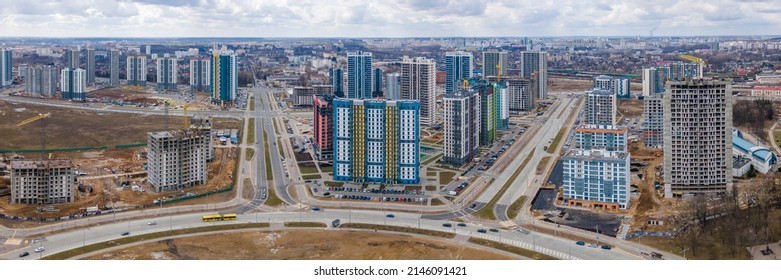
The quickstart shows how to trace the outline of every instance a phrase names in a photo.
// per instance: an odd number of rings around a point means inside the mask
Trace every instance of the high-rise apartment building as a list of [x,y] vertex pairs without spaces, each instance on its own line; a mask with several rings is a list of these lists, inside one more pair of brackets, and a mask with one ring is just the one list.
[[212,116],[196,114],[189,118],[190,125],[190,129],[198,131],[207,139],[207,151],[206,153],[207,161],[211,161],[214,159],[215,153],[212,140],[213,136],[212,123]]
[[669,68],[668,80],[678,81],[682,81],[688,79],[694,79],[703,77],[703,68],[701,64],[696,63],[692,62],[687,62],[678,61],[670,63],[667,67]]
[[333,95],[337,97],[345,97],[344,95],[343,82],[343,72],[341,68],[330,68],[329,71],[330,84],[332,85],[333,89]]
[[645,146],[649,148],[662,149],[664,142],[664,118],[663,97],[662,93],[654,93],[646,97],[643,100],[644,105],[642,131],[643,129],[643,141]]
[[209,154],[208,150],[210,138],[206,137],[197,129],[177,130],[153,132],[148,133],[147,143],[148,153],[148,180],[156,192],[162,192],[180,190],[187,187],[206,184],[208,176],[207,158]]
[[175,57],[169,57],[167,53],[164,58],[158,58],[156,62],[157,70],[157,90],[177,90],[177,82],[178,72],[177,61]]
[[211,65],[211,61],[208,59],[191,59],[190,62],[189,74],[190,80],[190,88],[192,91],[207,92],[211,92],[211,72],[212,68]]
[[547,52],[521,52],[521,76],[532,79],[533,83],[533,87],[535,95],[535,99],[547,99],[548,95],[547,90]]
[[436,91],[435,78],[436,64],[434,60],[421,57],[414,58],[404,58],[401,63],[400,84],[400,100],[416,100],[420,102],[420,123],[424,126],[430,126],[434,124],[435,120]]
[[445,64],[446,71],[445,94],[451,94],[458,90],[463,88],[464,80],[469,80],[472,76],[472,67],[473,59],[472,54],[468,52],[459,51],[457,52],[447,52]]
[[352,99],[356,99],[371,98],[372,82],[372,77],[371,73],[372,69],[372,53],[368,52],[362,52],[347,52],[347,82],[346,97]]
[[120,54],[118,50],[112,50],[114,49],[110,50],[110,84],[112,86],[119,86],[119,58]]
[[230,54],[214,54],[211,61],[212,67],[212,99],[214,102],[225,103],[231,103],[237,98],[238,76],[237,56]]
[[620,151],[590,150],[572,149],[563,158],[563,183],[562,187],[564,200],[569,206],[578,207],[584,207],[612,211],[628,208],[630,199],[629,191],[630,187],[630,157],[628,153]]
[[373,68],[372,71],[372,87],[371,93],[372,91],[372,97],[379,97],[383,96],[383,85],[382,81],[383,73],[381,68]]
[[385,75],[385,88],[384,95],[386,99],[392,100],[396,100],[400,99],[400,73],[389,73]]
[[64,51],[64,56],[66,60],[66,68],[75,69],[77,69],[81,67],[80,55],[80,51],[76,49],[68,49]]
[[507,89],[508,109],[515,112],[526,111],[530,111],[534,109],[534,101],[533,84],[531,78],[511,77],[502,77],[502,81],[504,81]]
[[334,116],[334,179],[340,181],[370,182],[396,184],[420,184],[420,169],[419,102],[411,100],[401,100],[397,101],[361,99],[333,99]]
[[490,84],[483,80],[481,80],[472,87],[478,94],[480,98],[480,146],[487,147],[493,144],[497,138],[497,130],[496,115],[498,110],[496,104],[497,97],[494,91],[494,87]]
[[146,64],[146,57],[141,55],[132,55],[127,57],[127,85],[138,86],[146,86],[147,67]]
[[331,103],[334,97],[330,95],[318,95],[314,97],[313,104],[314,110],[313,133],[313,149],[318,160],[330,160],[333,156],[333,107]]
[[506,76],[508,72],[508,52],[492,51],[485,51],[482,56],[483,62],[482,69],[483,77],[496,76]]
[[27,67],[25,77],[25,92],[33,96],[54,97],[57,89],[58,77],[56,67],[52,65],[36,65]]
[[61,80],[60,84],[62,96],[63,99],[67,99],[86,100],[86,71],[83,69],[72,69],[66,68],[61,71]]
[[89,48],[91,49],[87,49],[86,54],[86,62],[87,82],[90,83],[95,83],[95,74],[96,70],[95,61],[96,57],[95,56],[95,49]]
[[617,98],[622,99],[626,99],[631,98],[630,85],[630,81],[627,77],[611,76],[605,75],[601,75],[594,78],[593,83],[593,89],[599,89],[606,90],[612,92]]
[[611,91],[598,89],[594,89],[586,92],[586,101],[584,109],[585,111],[585,124],[604,125],[616,125],[615,121],[616,111],[616,98]]
[[12,51],[8,49],[0,50],[0,87],[12,85],[13,81],[13,75],[12,70],[13,66]]
[[74,166],[71,160],[55,159],[49,159],[47,160],[14,160],[10,162],[11,178],[11,196],[10,203],[15,204],[50,204],[69,203],[74,201],[74,187],[75,177]]
[[622,151],[627,151],[628,139],[628,129],[624,126],[598,125],[591,125],[585,124],[577,127],[575,131],[575,149],[593,150]]
[[451,94],[445,94],[443,101],[444,115],[444,127],[443,156],[442,160],[444,163],[459,167],[471,161],[479,153],[480,139],[480,130],[481,124],[480,103],[481,99],[477,91],[472,90],[461,89]]
[[723,192],[732,189],[732,97],[731,82],[723,80],[711,80],[695,79],[683,81],[668,81],[663,99],[664,117],[664,179],[666,196],[715,192]]

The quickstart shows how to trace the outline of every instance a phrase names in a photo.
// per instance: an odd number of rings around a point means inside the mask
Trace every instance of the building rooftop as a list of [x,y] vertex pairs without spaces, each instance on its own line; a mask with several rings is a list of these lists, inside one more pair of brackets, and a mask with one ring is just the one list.
[[769,149],[764,147],[758,146],[744,139],[737,135],[733,135],[732,139],[733,147],[739,149],[746,154],[750,154],[760,160],[768,162],[775,156]]
[[149,132],[149,136],[156,138],[184,137],[201,136],[202,136],[201,132],[198,131],[194,129],[180,129],[176,130],[162,131],[153,132]]
[[584,124],[577,127],[575,131],[596,132],[625,132],[627,131],[627,127],[622,125],[615,125],[593,124]]
[[627,152],[619,151],[594,150],[577,149],[573,149],[567,152],[566,157],[584,158],[591,159],[625,159],[630,156]]
[[732,168],[735,169],[739,169],[745,166],[746,165],[751,163],[751,160],[747,158],[739,156],[733,156],[733,160],[732,164],[733,164]]
[[20,169],[43,168],[73,168],[73,162],[69,159],[48,159],[44,160],[11,160],[11,169]]

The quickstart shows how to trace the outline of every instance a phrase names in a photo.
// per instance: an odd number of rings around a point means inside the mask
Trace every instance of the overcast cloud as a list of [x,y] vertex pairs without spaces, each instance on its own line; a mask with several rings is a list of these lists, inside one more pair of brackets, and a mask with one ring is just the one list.
[[776,35],[781,29],[781,1],[719,0],[664,0],[642,1],[580,0],[508,0],[486,1],[460,0],[343,0],[339,1],[297,0],[252,1],[248,0],[94,0],[62,1],[0,0],[0,36],[93,37],[348,37],[511,36],[619,36],[648,35],[653,28],[655,36],[694,35]]

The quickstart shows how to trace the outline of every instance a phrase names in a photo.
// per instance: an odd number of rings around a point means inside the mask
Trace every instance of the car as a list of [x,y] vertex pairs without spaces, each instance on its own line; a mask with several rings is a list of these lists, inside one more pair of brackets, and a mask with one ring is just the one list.
[[585,244],[585,242],[583,241],[578,241],[577,240],[576,245],[584,246]]
[[395,218],[395,215],[393,214],[387,214],[386,217],[389,218]]
[[25,257],[29,255],[29,252],[25,251],[26,252],[21,252],[23,253],[19,254],[19,258],[21,258]]
[[319,211],[322,210],[318,207],[314,207],[313,206],[312,211]]
[[494,233],[498,232],[498,229],[492,228],[488,230],[491,232],[496,232]]
[[589,243],[588,246],[589,247],[594,248],[598,248],[599,246],[597,244],[593,243]]
[[487,230],[485,229],[478,229],[477,232],[482,233],[487,233]]
[[157,222],[153,220],[153,221],[148,222],[147,225],[151,225],[149,226],[153,225],[157,225]]
[[462,227],[466,227],[466,224],[464,223],[458,223],[457,226]]
[[610,250],[612,247],[610,245],[604,244],[606,245],[602,245],[601,248],[606,250]]
[[452,227],[452,224],[450,223],[443,223],[442,226],[445,227]]
[[127,232],[123,232],[122,234],[121,232],[121,236],[127,236],[131,233]]
[[45,248],[43,247],[39,247],[35,249],[34,252],[39,253],[45,251]]

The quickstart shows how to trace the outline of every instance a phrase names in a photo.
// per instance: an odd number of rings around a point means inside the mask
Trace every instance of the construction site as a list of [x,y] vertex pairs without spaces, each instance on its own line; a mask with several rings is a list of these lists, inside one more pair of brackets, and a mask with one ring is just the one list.
[[[219,190],[226,190],[232,184],[237,162],[237,148],[232,146],[215,149],[213,159],[208,165],[208,178],[206,184],[184,188],[183,190],[156,193],[148,183],[145,167],[147,160],[147,132],[180,128],[184,120],[181,116],[165,116],[103,112],[7,102],[0,101],[0,135],[4,135],[0,147],[2,151],[0,167],[0,213],[10,216],[39,219],[61,218],[73,215],[88,215],[97,211],[116,209],[124,210],[176,199],[180,203],[207,203],[211,201],[228,199],[224,194],[188,200],[182,198],[196,197]],[[53,159],[72,159],[77,178],[74,203],[42,205],[10,204],[10,173],[5,168],[12,160],[30,160]],[[215,119],[211,125],[214,130],[239,129],[241,121],[233,119]],[[0,223],[6,224],[16,222],[11,219],[0,219]]]

